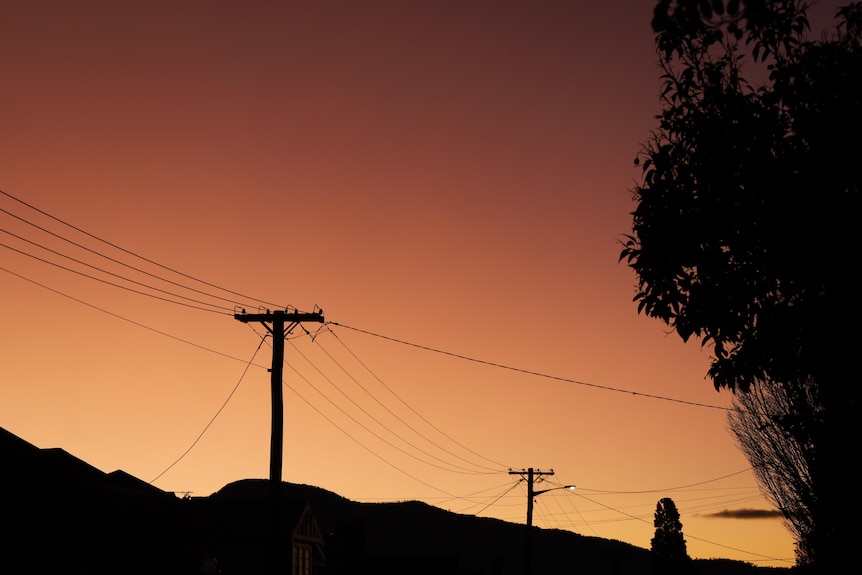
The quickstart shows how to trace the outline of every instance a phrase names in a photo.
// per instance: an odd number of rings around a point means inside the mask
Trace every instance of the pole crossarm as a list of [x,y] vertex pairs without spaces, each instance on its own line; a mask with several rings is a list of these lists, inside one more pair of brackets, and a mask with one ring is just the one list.
[[[247,313],[243,309],[242,312],[233,314],[236,320],[244,323],[259,322],[265,324],[273,321],[277,316],[281,316],[283,321],[295,324],[306,322],[313,322],[324,323],[323,311],[311,312],[304,312],[280,310],[276,310],[272,312],[268,310],[264,313]],[[267,326],[268,331],[272,330]]]
[[523,478],[527,478],[531,474],[535,477],[539,477],[545,475],[551,476],[555,474],[554,470],[552,469],[545,471],[538,469],[529,468],[529,469],[514,470],[510,469],[508,472],[509,475],[519,475]]

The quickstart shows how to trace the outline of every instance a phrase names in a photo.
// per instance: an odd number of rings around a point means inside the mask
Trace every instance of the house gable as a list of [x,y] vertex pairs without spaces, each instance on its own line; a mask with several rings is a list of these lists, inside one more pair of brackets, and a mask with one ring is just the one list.
[[304,541],[323,544],[323,537],[318,525],[311,511],[310,504],[306,504],[299,516],[294,526],[292,533],[293,539],[297,541]]

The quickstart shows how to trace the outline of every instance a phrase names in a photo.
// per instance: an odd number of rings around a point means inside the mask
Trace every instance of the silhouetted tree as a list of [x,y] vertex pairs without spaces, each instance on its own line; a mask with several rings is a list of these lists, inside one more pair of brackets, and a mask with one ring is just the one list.
[[[857,86],[862,75],[862,3],[851,4],[837,12],[835,32],[816,41],[806,41],[808,2],[801,0],[660,0],[652,19],[663,83],[661,122],[637,160],[643,160],[643,181],[634,191],[633,229],[620,255],[638,274],[637,309],[668,324],[686,341],[694,335],[715,353],[708,373],[717,388],[728,388],[739,394],[761,385],[808,389],[817,398],[816,412],[794,402],[775,426],[797,425],[797,418],[809,418],[804,422],[812,456],[805,460],[812,496],[816,501],[805,530],[811,535],[798,559],[824,573],[846,573],[855,570],[855,546],[861,540],[858,499],[848,496],[857,487],[845,464],[862,443],[859,421],[861,392],[854,360],[858,309],[854,269],[862,172],[857,165],[862,153],[862,93]],[[781,457],[780,451],[764,451],[764,456]],[[745,77],[763,79],[757,87]]]
[[808,565],[812,563],[814,551],[817,546],[813,529],[815,517],[820,514],[811,472],[816,466],[813,434],[821,414],[816,385],[779,384],[769,381],[751,387],[749,391],[734,397],[734,409],[729,415],[729,423],[742,451],[748,459],[760,484],[774,504],[783,512],[786,524],[797,542],[797,554],[801,564]]
[[693,572],[693,564],[687,553],[686,543],[682,531],[682,526],[679,513],[673,500],[669,498],[664,498],[658,501],[654,518],[655,534],[651,541],[650,570],[650,575],[678,575],[689,574]]

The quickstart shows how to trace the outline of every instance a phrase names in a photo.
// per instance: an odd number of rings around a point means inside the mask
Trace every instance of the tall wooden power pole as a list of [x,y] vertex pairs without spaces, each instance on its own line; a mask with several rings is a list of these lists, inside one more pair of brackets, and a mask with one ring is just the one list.
[[270,465],[270,481],[276,485],[280,485],[282,478],[283,430],[283,393],[282,389],[285,337],[299,324],[305,322],[315,322],[322,323],[324,319],[322,310],[309,313],[303,313],[295,311],[278,310],[271,312],[247,314],[244,309],[241,313],[234,314],[235,319],[243,323],[260,322],[273,337],[273,348],[271,368],[271,383],[272,413],[271,436]]
[[260,322],[273,337],[271,372],[272,417],[270,463],[270,494],[267,508],[268,522],[268,541],[264,544],[263,555],[264,572],[271,574],[284,572],[285,555],[289,570],[291,563],[290,546],[286,554],[283,549],[281,526],[281,497],[282,475],[283,433],[283,394],[282,389],[285,337],[298,325],[303,322],[315,322],[322,323],[324,319],[322,309],[308,314],[296,311],[278,310],[272,312],[248,314],[244,311],[234,314],[235,319],[244,323]]

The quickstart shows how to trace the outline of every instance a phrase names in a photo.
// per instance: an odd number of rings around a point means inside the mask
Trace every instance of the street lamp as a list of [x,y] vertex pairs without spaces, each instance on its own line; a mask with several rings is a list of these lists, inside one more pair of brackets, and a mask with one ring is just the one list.
[[567,490],[573,490],[577,487],[574,485],[561,486],[540,490],[532,490],[532,483],[528,483],[528,498],[527,521],[528,528],[533,526],[532,525],[533,505],[535,496],[551,491],[566,489]]
[[533,506],[535,497],[541,494],[557,490],[575,490],[575,485],[558,486],[551,488],[539,490],[534,490],[534,480],[536,476],[550,475],[554,474],[553,470],[546,471],[536,470],[529,468],[525,471],[509,471],[510,475],[516,474],[521,475],[523,480],[526,474],[528,500],[527,511],[526,536],[525,559],[525,575],[532,575],[532,534]]

